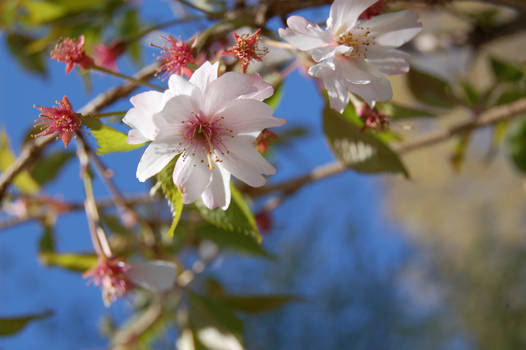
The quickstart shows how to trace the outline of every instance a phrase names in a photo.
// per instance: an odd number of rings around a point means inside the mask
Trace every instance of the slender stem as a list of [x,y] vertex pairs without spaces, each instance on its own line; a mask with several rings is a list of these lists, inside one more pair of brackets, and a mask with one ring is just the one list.
[[203,20],[207,18],[203,16],[195,16],[193,17],[186,17],[168,21],[149,27],[140,32],[136,35],[126,40],[127,44],[134,42],[138,40],[152,32],[161,29],[179,24],[195,21]]
[[93,189],[91,177],[89,171],[89,155],[87,145],[83,137],[80,133],[77,133],[77,137],[79,141],[79,147],[77,147],[77,152],[81,167],[81,176],[84,186],[86,198],[84,204],[89,226],[91,238],[96,252],[99,257],[111,258],[112,253],[107,236],[101,224]]
[[121,78],[134,82],[141,85],[147,86],[161,92],[165,90],[161,87],[157,85],[150,83],[147,81],[138,79],[118,72],[113,71],[103,67],[97,65],[93,65],[91,68],[95,70],[101,71],[101,72]]
[[296,50],[296,48],[291,45],[287,43],[274,40],[267,39],[267,40],[262,41],[263,45],[271,47],[286,49],[291,50]]
[[128,112],[124,111],[114,111],[116,112],[112,112],[100,113],[91,115],[91,117],[96,118],[103,118],[113,116],[123,116]]

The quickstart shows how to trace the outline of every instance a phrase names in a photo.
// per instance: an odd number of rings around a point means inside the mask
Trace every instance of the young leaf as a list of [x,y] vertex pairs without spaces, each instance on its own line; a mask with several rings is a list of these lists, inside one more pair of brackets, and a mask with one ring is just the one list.
[[19,332],[25,328],[30,322],[38,320],[44,319],[52,315],[52,311],[44,311],[44,312],[36,314],[27,315],[15,317],[5,318],[0,318],[0,336],[10,336],[15,334]]
[[222,248],[229,249],[243,254],[254,255],[266,258],[271,258],[272,256],[266,251],[262,247],[253,237],[234,230],[226,230],[210,224],[205,224],[194,231],[196,237],[214,242]]
[[44,231],[39,241],[39,252],[42,253],[53,253],[55,250],[55,240],[54,227],[48,223],[42,222],[43,227],[43,231]]
[[36,39],[26,35],[19,34],[12,32],[8,32],[6,38],[7,46],[12,54],[13,54],[21,66],[30,72],[39,74],[45,77],[46,73],[46,68],[44,56],[44,51],[36,52],[30,52],[29,48],[31,44],[35,42]]
[[[3,130],[0,134],[0,171],[4,172],[14,163],[16,158],[14,153],[10,147],[8,138],[5,132]],[[13,183],[21,192],[29,194],[34,193],[38,191],[40,187],[36,181],[31,177],[28,171],[24,170],[17,175],[14,180]]]
[[281,81],[274,89],[274,94],[270,97],[263,101],[275,110],[279,105],[283,97],[283,84]]
[[90,117],[83,117],[83,123],[90,129],[98,144],[97,153],[99,155],[118,152],[127,152],[144,146],[144,144],[130,144],[126,143],[127,135],[103,123],[98,119]]
[[219,208],[212,210],[208,209],[201,201],[197,201],[196,205],[204,219],[216,226],[225,230],[238,232],[243,234],[250,235],[255,238],[257,242],[261,242],[261,237],[254,216],[245,202],[242,196],[232,183],[231,185],[231,202],[229,208],[225,211]]
[[526,173],[526,120],[520,120],[515,123],[511,129],[508,136],[507,141],[507,146],[508,154],[517,169],[523,173]]
[[408,87],[415,98],[428,105],[445,108],[452,108],[454,104],[453,103],[451,93],[451,88],[448,83],[435,76],[413,69],[407,74]]
[[348,121],[340,114],[326,106],[323,112],[324,132],[334,153],[346,166],[359,172],[368,173],[379,173],[384,172],[401,173],[408,177],[409,175],[401,160],[396,153],[389,148],[389,146],[371,133],[363,132],[360,127]]
[[301,301],[301,298],[289,295],[226,295],[217,297],[213,299],[218,300],[227,305],[234,310],[249,313],[256,313],[269,311],[281,307],[290,302]]
[[514,83],[518,82],[523,78],[525,74],[524,70],[511,63],[492,57],[490,60],[490,65],[494,75],[497,80],[503,82],[510,82]]
[[39,254],[39,259],[44,265],[49,266],[54,266],[78,272],[83,272],[88,270],[96,266],[98,262],[98,257],[94,254],[74,254],[60,253],[47,252]]
[[46,156],[42,156],[35,164],[31,171],[31,175],[36,182],[42,186],[52,181],[57,177],[59,173],[68,162],[75,157],[75,153],[70,151],[58,151]]
[[169,230],[167,234],[169,237],[173,237],[176,228],[179,222],[183,209],[183,202],[182,195],[178,189],[173,182],[172,174],[178,157],[175,157],[157,176],[158,180],[161,184],[161,188],[165,196],[169,203],[171,209],[173,220]]

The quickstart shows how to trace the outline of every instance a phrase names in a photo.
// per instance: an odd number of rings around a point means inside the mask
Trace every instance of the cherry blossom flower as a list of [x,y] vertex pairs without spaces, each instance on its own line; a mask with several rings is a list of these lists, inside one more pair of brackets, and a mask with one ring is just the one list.
[[72,106],[65,95],[61,101],[56,101],[57,107],[48,107],[36,106],[40,111],[40,118],[36,120],[36,127],[42,130],[40,133],[34,135],[34,137],[44,136],[57,133],[62,140],[66,148],[75,132],[82,126],[82,122],[80,116],[74,111]]
[[246,73],[248,67],[251,61],[262,61],[262,57],[268,53],[268,48],[260,46],[259,42],[260,38],[261,29],[258,29],[256,32],[250,35],[246,34],[239,35],[234,32],[234,36],[236,43],[232,48],[224,52],[224,54],[236,57],[239,59],[243,72]]
[[134,106],[122,120],[132,128],[128,135],[128,143],[136,144],[148,141],[152,141],[142,156],[137,169],[137,179],[144,181],[162,170],[175,156],[179,155],[174,169],[173,180],[182,194],[184,203],[190,203],[201,197],[205,205],[211,209],[219,207],[226,210],[230,202],[230,179],[232,175],[254,187],[261,186],[266,183],[265,175],[275,174],[275,169],[255,149],[254,142],[262,129],[283,125],[286,120],[272,117],[272,108],[261,101],[273,95],[273,87],[262,80],[258,74],[244,74],[236,72],[228,72],[218,77],[218,63],[212,64],[207,61],[195,71],[189,81],[177,75],[172,75],[169,80],[169,89],[163,93],[151,91],[134,96],[131,101]]
[[387,4],[388,0],[379,0],[374,4],[372,5],[363,12],[359,17],[359,19],[364,20],[371,19],[371,18],[379,15],[387,8]]
[[84,48],[85,38],[82,34],[77,40],[70,38],[64,38],[60,39],[51,53],[51,58],[56,60],[60,62],[66,63],[66,74],[70,73],[76,65],[80,66],[84,69],[88,69],[92,67],[94,63],[93,59],[86,55]]
[[392,99],[392,89],[387,75],[407,73],[409,69],[407,54],[396,49],[417,35],[421,29],[417,14],[410,11],[403,11],[379,15],[363,21],[357,18],[378,0],[335,0],[332,5],[325,29],[299,16],[292,16],[287,19],[288,28],[279,30],[280,36],[289,43],[299,49],[308,52],[317,64],[309,68],[309,74],[322,80],[328,92],[331,107],[342,113],[349,100],[349,92],[358,95],[370,105],[374,105],[375,101],[384,101]]
[[84,273],[84,278],[90,278],[93,283],[101,288],[104,302],[107,307],[117,299],[123,297],[137,286],[154,291],[164,291],[169,289],[174,285],[176,277],[176,265],[165,261],[151,261],[126,263],[117,259],[105,259],[99,259],[98,265]]
[[116,41],[108,46],[101,44],[96,45],[94,51],[94,59],[96,64],[107,69],[114,71],[119,71],[116,62],[117,58],[121,56],[125,52],[126,48],[126,43],[122,41]]
[[161,62],[158,72],[162,74],[163,78],[172,74],[180,75],[185,74],[189,77],[191,77],[193,72],[188,66],[190,64],[195,64],[196,60],[192,54],[192,46],[195,41],[196,40],[186,43],[182,40],[177,41],[173,36],[165,37],[165,44],[161,47],[152,44],[152,45],[161,49],[160,55],[156,58]]

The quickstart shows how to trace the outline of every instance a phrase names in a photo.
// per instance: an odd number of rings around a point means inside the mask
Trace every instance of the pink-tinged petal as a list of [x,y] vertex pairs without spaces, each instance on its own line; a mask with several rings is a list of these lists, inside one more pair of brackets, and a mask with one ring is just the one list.
[[300,16],[292,16],[287,19],[288,28],[284,29],[279,28],[279,34],[281,38],[297,48],[305,51],[315,49],[315,48],[329,44],[331,40],[324,30],[315,23],[311,22]]
[[236,101],[227,107],[221,112],[221,115],[224,119],[221,124],[225,127],[233,130],[235,134],[240,133],[247,133],[261,130],[267,128],[282,126],[286,121],[285,119],[277,118],[272,116],[272,108],[264,103],[256,100],[244,99],[236,100]]
[[333,78],[324,78],[323,82],[327,90],[328,95],[329,99],[330,107],[342,114],[349,101],[349,94],[346,86],[343,81]]
[[211,181],[209,185],[204,192],[201,197],[206,207],[210,209],[221,208],[222,210],[226,210],[230,203],[231,198],[230,183],[231,174],[227,171],[220,165],[217,165],[212,172],[212,177]]
[[134,96],[130,98],[130,102],[136,107],[142,110],[147,111],[153,114],[160,111],[163,107],[163,93],[156,91],[147,91]]
[[367,84],[376,79],[380,72],[375,71],[373,66],[370,65],[361,59],[357,58],[335,58],[334,61],[336,66],[336,70],[343,80],[350,82],[354,84]]
[[212,64],[208,61],[206,61],[195,71],[189,81],[193,85],[197,87],[203,91],[207,88],[208,84],[216,79],[217,79],[218,73],[219,62]]
[[179,126],[193,114],[191,113],[198,113],[199,109],[194,101],[192,97],[184,95],[178,95],[180,96],[175,96],[168,100],[163,109],[158,113],[154,115],[153,120],[154,124],[159,128],[163,128],[168,127],[171,125]]
[[147,138],[137,129],[131,129],[128,133],[127,141],[125,141],[129,144],[141,144],[152,140]]
[[143,109],[135,108],[131,108],[126,114],[122,120],[126,124],[134,130],[136,129],[142,136],[148,140],[153,140],[155,137],[158,131],[153,122],[152,117],[152,112]]
[[316,62],[320,62],[327,59],[334,57],[336,55],[342,55],[349,54],[353,51],[353,47],[342,45],[336,46],[329,46],[321,47],[311,50],[310,53],[312,57]]
[[154,175],[160,172],[170,161],[178,153],[175,145],[169,144],[161,144],[153,142],[147,147],[139,162],[136,174],[139,181],[143,182]]
[[378,71],[386,75],[390,75],[403,74],[408,72],[410,68],[408,62],[409,55],[406,53],[392,48],[380,47],[371,47],[368,53],[366,61],[374,67]]
[[351,28],[354,27],[359,17],[365,10],[378,1],[379,0],[335,0],[331,6],[329,18],[327,20],[327,30],[334,34],[340,34],[345,32]]
[[418,16],[415,12],[407,10],[384,14],[375,17],[365,23],[365,25],[371,29],[371,35],[376,35],[376,43],[379,45],[393,47],[398,47],[404,44],[416,36],[421,31],[422,26],[418,21]]
[[250,84],[254,87],[255,91],[250,93],[244,94],[238,97],[241,99],[255,99],[261,101],[268,98],[274,94],[274,90],[272,85],[264,81],[258,73],[252,74],[245,74],[246,78],[251,80]]
[[212,171],[208,167],[208,162],[206,153],[196,147],[194,150],[188,150],[186,156],[181,156],[177,161],[174,169],[173,180],[181,193],[183,198],[183,203],[187,204],[193,202],[199,198],[208,186],[211,180]]
[[157,291],[159,292],[171,289],[174,285],[177,275],[177,267],[175,264],[165,261],[146,261],[144,262],[133,262],[129,264],[129,270],[125,273],[128,279],[132,281],[135,284],[152,291]]
[[172,74],[169,79],[168,83],[169,89],[173,96],[178,95],[186,95],[191,96],[193,91],[195,87],[188,81],[179,75],[173,74]]
[[384,77],[379,77],[373,80],[368,84],[357,84],[347,83],[347,88],[352,92],[364,99],[368,105],[373,106],[376,101],[387,101],[392,99],[393,94],[391,85],[388,79]]
[[256,151],[254,144],[255,138],[247,135],[239,135],[232,139],[225,139],[224,143],[229,152],[227,153],[218,155],[222,161],[221,165],[234,176],[251,186],[256,187],[262,186],[266,183],[266,179],[260,174],[271,175],[275,173],[275,169],[260,153]]

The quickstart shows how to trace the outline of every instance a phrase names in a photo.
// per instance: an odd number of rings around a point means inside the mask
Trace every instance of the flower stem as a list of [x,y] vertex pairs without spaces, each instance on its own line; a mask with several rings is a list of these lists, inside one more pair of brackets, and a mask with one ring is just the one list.
[[100,113],[91,115],[91,117],[96,118],[103,118],[113,116],[124,116],[126,113],[126,111],[114,111],[116,112],[112,112]]
[[101,72],[121,78],[135,82],[135,83],[150,87],[158,91],[163,91],[165,90],[161,87],[157,85],[150,83],[146,81],[137,79],[133,77],[120,73],[113,71],[97,65],[93,65],[91,68],[95,70],[101,71]]

